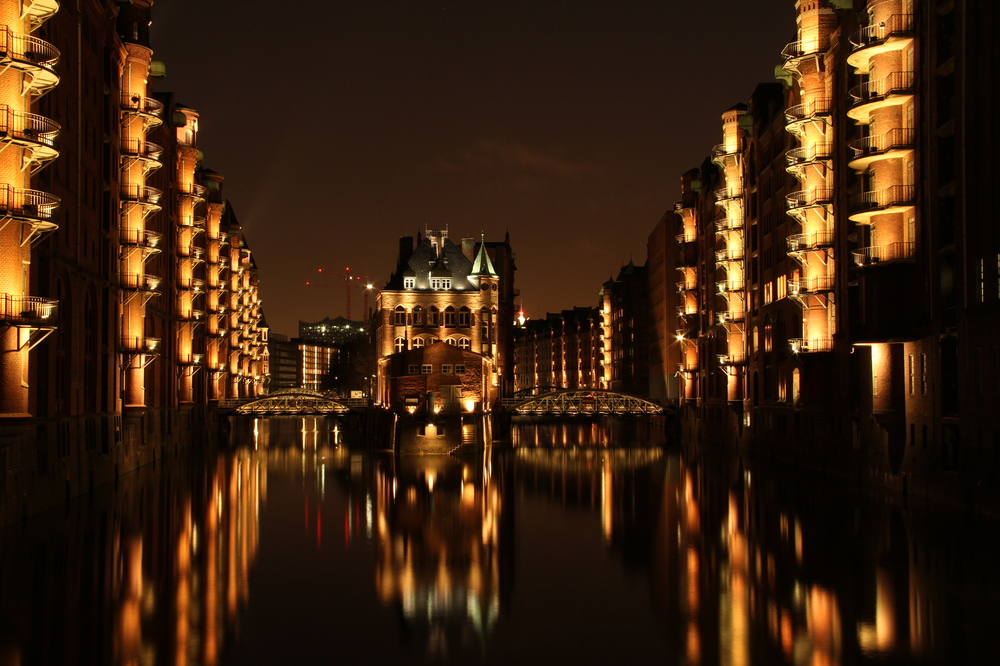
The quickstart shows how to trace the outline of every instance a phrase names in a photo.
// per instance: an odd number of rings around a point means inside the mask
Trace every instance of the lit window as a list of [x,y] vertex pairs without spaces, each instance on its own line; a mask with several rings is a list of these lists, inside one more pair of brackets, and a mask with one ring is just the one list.
[[421,367],[421,374],[427,375],[432,374],[433,368],[434,367],[430,364],[423,364]]
[[430,281],[431,283],[431,288],[434,290],[447,290],[451,288],[451,278],[436,278],[432,277]]
[[454,367],[450,364],[443,364],[442,367],[442,374],[452,374],[452,367]]
[[404,277],[404,289],[413,289],[415,286],[415,277]]
[[406,339],[402,337],[396,337],[394,343],[395,352],[400,352],[406,350]]

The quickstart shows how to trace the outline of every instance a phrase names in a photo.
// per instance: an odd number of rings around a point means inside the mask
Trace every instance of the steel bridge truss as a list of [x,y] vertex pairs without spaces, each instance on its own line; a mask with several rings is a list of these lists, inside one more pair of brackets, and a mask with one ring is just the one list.
[[323,414],[340,414],[349,411],[348,407],[318,392],[301,389],[283,389],[269,394],[259,399],[241,405],[235,410],[240,414],[263,415],[300,415]]
[[510,404],[508,409],[515,414],[588,415],[592,414],[660,414],[665,411],[663,406],[638,397],[601,389],[582,389],[580,390],[562,390],[533,397]]

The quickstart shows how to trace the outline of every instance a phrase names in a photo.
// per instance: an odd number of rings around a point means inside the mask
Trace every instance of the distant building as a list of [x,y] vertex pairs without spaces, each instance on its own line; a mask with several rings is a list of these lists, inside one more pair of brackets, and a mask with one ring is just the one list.
[[587,388],[607,388],[604,357],[605,349],[603,318],[601,310],[591,307],[577,307],[557,313],[548,313],[544,319],[527,320],[515,329],[515,390],[519,392],[535,388],[555,387],[568,389]]
[[310,323],[298,321],[299,339],[329,343],[339,347],[356,341],[366,336],[366,325],[362,322],[349,320],[343,317],[338,317],[334,320],[328,317],[318,322]]
[[605,282],[600,293],[605,331],[605,349],[609,356],[608,375],[605,379],[609,389],[638,396],[648,396],[650,389],[649,369],[650,365],[650,312],[647,273],[645,266],[637,266],[631,261],[623,267],[616,278]]
[[[405,407],[445,409],[489,409],[499,396],[513,392],[514,261],[508,238],[501,243],[478,242],[467,237],[459,247],[448,238],[447,231],[430,231],[424,236],[401,238],[396,269],[378,296],[374,321],[378,375],[377,402],[394,411]],[[443,344],[450,345],[454,350],[430,349]],[[455,366],[463,366],[466,373],[456,374]]]

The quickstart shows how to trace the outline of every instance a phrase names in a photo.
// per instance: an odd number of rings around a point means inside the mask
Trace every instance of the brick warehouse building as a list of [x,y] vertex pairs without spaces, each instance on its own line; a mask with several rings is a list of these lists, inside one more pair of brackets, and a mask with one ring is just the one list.
[[[798,0],[796,39],[785,48],[777,84],[762,84],[746,105],[737,105],[722,115],[721,138],[709,161],[682,177],[681,199],[649,237],[649,268],[658,289],[649,294],[656,324],[653,374],[665,396],[674,378],[686,432],[912,492],[980,506],[1000,506],[994,476],[1000,442],[993,406],[999,398],[1000,352],[996,334],[1000,309],[1000,249],[989,208],[996,175],[991,153],[997,144],[988,118],[999,62],[989,29],[998,20],[993,3],[904,0]],[[680,275],[676,292],[663,277],[672,266]]]
[[[401,237],[396,269],[377,297],[374,324],[378,362],[377,403],[394,411],[409,407],[453,411],[472,408],[489,410],[499,397],[513,393],[514,258],[508,236],[501,244],[464,238],[460,247],[448,239],[448,231],[427,231],[426,236]],[[430,350],[440,343],[455,347],[454,351]],[[455,376],[455,365],[464,366],[465,372]],[[450,367],[451,373],[444,372],[443,364]]]
[[211,430],[218,401],[263,392],[267,361],[255,262],[234,213],[222,194],[223,177],[203,167],[197,146],[198,112],[176,103],[172,95],[151,93],[151,81],[163,72],[147,39],[152,0],[59,2],[0,0],[5,42],[0,70],[2,215],[0,226],[0,449],[3,521],[70,497],[189,443],[193,432]]

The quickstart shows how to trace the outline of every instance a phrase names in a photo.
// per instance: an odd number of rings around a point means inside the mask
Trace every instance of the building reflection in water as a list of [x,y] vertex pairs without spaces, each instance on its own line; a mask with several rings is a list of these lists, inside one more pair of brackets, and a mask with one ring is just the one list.
[[[459,455],[406,455],[350,449],[335,418],[276,418],[235,422],[230,450],[200,460],[159,462],[84,502],[7,528],[0,537],[0,666],[24,663],[157,664],[215,664],[240,641],[238,627],[254,601],[252,577],[262,542],[285,568],[299,555],[296,543],[274,543],[278,523],[303,537],[336,587],[318,592],[320,598],[350,590],[354,603],[371,606],[398,620],[397,635],[350,636],[362,647],[377,640],[410,647],[409,657],[461,660],[484,655],[500,660],[554,648],[530,643],[559,637],[542,631],[515,633],[536,608],[558,608],[560,588],[515,585],[517,565],[543,571],[564,563],[524,562],[518,552],[547,552],[553,542],[527,544],[528,539],[560,539],[558,516],[576,516],[568,554],[578,547],[608,553],[607,567],[570,582],[586,597],[617,588],[615,566],[642,582],[642,594],[629,603],[649,614],[656,660],[687,664],[836,664],[886,661],[968,663],[988,662],[993,650],[988,627],[996,605],[996,525],[980,529],[930,512],[850,495],[833,482],[802,483],[782,475],[744,467],[738,459],[684,453],[663,443],[662,432],[637,421],[514,424],[510,447],[459,447]],[[596,608],[585,610],[606,627],[606,636],[584,637],[599,642],[637,629]],[[455,447],[475,438],[460,428]],[[529,508],[542,509],[545,519],[534,523]],[[263,582],[257,574],[259,616]]]

